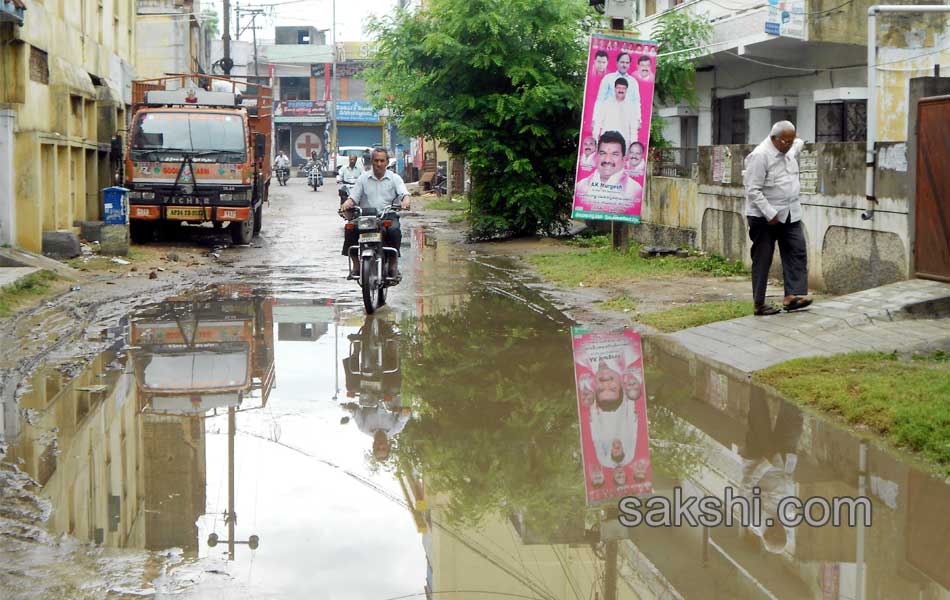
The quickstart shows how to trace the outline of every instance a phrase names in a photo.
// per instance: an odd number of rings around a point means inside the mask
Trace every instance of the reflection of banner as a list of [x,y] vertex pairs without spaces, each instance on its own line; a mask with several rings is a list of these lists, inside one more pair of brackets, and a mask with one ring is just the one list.
[[281,101],[277,103],[275,110],[275,116],[279,117],[302,116],[313,116],[326,117],[326,103],[321,101],[299,100],[294,101]]
[[336,115],[337,121],[354,122],[379,122],[378,112],[374,110],[369,102],[361,101],[341,101],[336,102]]
[[572,218],[622,221],[639,223],[647,159],[656,63],[656,43],[612,35],[593,35],[590,43],[574,194]]
[[572,332],[582,451],[588,504],[593,504],[616,500],[628,495],[652,493],[652,471],[650,463],[645,389],[641,343],[638,333],[628,330],[595,333],[575,327]]

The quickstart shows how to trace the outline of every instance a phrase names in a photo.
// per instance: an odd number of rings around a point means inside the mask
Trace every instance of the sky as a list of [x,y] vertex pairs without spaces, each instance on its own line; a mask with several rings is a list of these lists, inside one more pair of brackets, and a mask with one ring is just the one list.
[[[238,4],[244,7],[273,6],[273,18],[258,17],[257,22],[260,27],[258,32],[259,40],[272,40],[274,26],[312,25],[318,29],[332,29],[332,20],[333,0],[231,0],[232,14],[232,39],[234,35],[234,11]],[[394,9],[397,0],[337,0],[336,14],[337,20],[337,36],[339,41],[356,41],[370,39],[363,31],[363,25],[370,15],[382,16]],[[222,13],[223,0],[200,0],[202,9],[211,7],[219,12],[219,23],[223,23]],[[239,39],[250,42],[252,32],[248,29]],[[333,41],[331,33],[327,32],[327,42]]]

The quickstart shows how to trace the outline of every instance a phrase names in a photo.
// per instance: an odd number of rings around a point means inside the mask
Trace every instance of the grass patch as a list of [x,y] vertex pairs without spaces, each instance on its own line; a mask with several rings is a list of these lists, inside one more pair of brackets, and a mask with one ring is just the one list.
[[447,197],[443,197],[426,202],[425,209],[456,211],[468,211],[469,205],[468,198],[464,199],[459,202],[453,202]]
[[0,317],[5,317],[10,315],[21,305],[44,294],[50,290],[52,282],[61,279],[55,272],[47,270],[41,270],[25,277],[10,285],[0,288]]
[[456,214],[449,215],[447,219],[448,223],[459,223],[467,221],[467,216],[463,213],[454,213]]
[[636,300],[625,296],[619,296],[610,300],[598,303],[601,308],[618,312],[627,312],[635,310],[637,308],[638,304]]
[[76,258],[66,261],[66,264],[74,269],[86,271],[105,271],[113,268],[119,266],[111,261],[111,257],[93,256],[87,259]]
[[902,360],[895,354],[871,353],[855,353],[836,356],[793,360],[757,373],[755,378],[770,385],[791,399],[841,417],[850,424],[863,427],[882,435],[893,444],[913,451],[939,466],[945,475],[950,475],[950,363],[945,352],[916,357],[912,360]]
[[694,255],[684,258],[666,256],[646,259],[639,256],[640,244],[632,244],[627,251],[615,251],[609,247],[609,236],[593,236],[572,240],[569,244],[578,248],[578,250],[552,254],[537,254],[526,257],[546,279],[558,284],[575,287],[582,283],[589,286],[597,286],[620,280],[629,281],[654,277],[668,277],[688,275],[706,275],[715,277],[747,275],[748,271],[740,261],[732,261],[719,255]]
[[637,320],[642,323],[652,326],[662,332],[672,332],[720,321],[733,319],[753,314],[753,302],[731,300],[714,302],[692,303],[661,311],[652,312],[638,315]]

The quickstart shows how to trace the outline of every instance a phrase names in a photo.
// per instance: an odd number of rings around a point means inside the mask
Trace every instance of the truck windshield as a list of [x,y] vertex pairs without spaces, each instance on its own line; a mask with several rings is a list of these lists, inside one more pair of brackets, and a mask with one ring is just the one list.
[[246,137],[242,119],[237,115],[192,112],[162,111],[149,111],[139,115],[133,125],[131,148],[133,158],[146,158],[157,151],[190,153],[211,156],[218,154],[226,154],[229,161],[240,162],[245,161],[246,147]]
[[195,391],[215,389],[240,389],[250,385],[248,370],[248,357],[247,350],[235,352],[205,351],[191,352],[156,353],[141,357],[137,364],[141,383],[147,388],[153,391]]

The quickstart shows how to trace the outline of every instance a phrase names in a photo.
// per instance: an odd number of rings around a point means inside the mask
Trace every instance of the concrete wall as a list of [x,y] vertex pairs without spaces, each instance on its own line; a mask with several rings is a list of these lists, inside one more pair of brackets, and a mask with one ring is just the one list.
[[[11,238],[13,244],[30,251],[41,251],[43,231],[73,229],[78,221],[99,216],[98,188],[109,184],[107,162],[110,137],[117,127],[119,111],[126,107],[119,102],[127,96],[134,44],[134,17],[131,3],[32,2],[22,28],[0,28],[0,65],[4,82],[0,91],[0,107],[16,112],[12,144],[5,144],[13,162],[13,198],[16,221],[16,232],[4,233],[4,240]],[[100,124],[105,107],[114,112],[107,119],[108,127]]]
[[[906,144],[883,144],[879,154],[890,158],[880,163],[877,186],[880,203],[871,221],[860,218],[868,206],[864,196],[864,147],[862,143],[808,144],[805,151],[817,153],[818,175],[816,194],[802,194],[803,218],[808,250],[810,287],[834,293],[845,293],[905,279],[909,273],[912,221],[909,216],[909,184],[906,161]],[[745,156],[755,147],[750,145],[727,146],[731,156],[724,169],[731,169],[731,183],[713,180],[713,147],[700,147],[698,179],[650,177],[645,191],[642,224],[627,226],[629,237],[648,245],[679,246],[690,245],[751,264],[742,181],[742,166]],[[773,276],[780,276],[779,259],[776,255]]]

